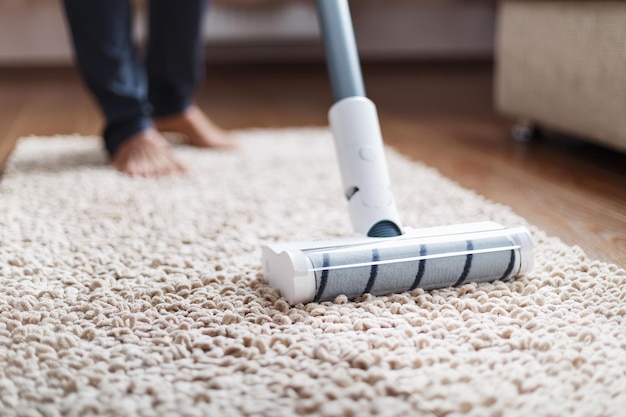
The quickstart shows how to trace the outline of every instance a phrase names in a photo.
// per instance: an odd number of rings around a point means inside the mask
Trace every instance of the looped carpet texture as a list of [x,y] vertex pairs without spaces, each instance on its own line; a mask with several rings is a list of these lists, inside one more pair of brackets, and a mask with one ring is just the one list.
[[[0,416],[368,416],[624,416],[626,412],[626,272],[621,267],[588,259],[580,248],[570,247],[529,225],[536,243],[534,271],[507,283],[469,284],[456,288],[373,297],[367,295],[351,303],[342,295],[331,302],[290,306],[263,281],[260,246],[269,242],[341,236],[351,233],[330,134],[326,129],[244,130],[235,133],[244,145],[239,152],[224,152],[178,147],[180,158],[194,170],[190,176],[151,179],[129,178],[108,165],[98,137],[25,138],[20,141],[0,183]],[[508,208],[488,201],[389,149],[388,158],[394,191],[404,223],[416,227],[491,220],[510,226],[527,223]]]

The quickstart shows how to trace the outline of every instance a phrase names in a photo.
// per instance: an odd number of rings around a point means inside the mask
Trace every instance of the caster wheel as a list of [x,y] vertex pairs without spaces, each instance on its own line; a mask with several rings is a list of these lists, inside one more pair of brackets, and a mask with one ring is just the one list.
[[529,122],[518,122],[512,127],[511,134],[513,139],[519,142],[526,143],[530,142],[540,137],[540,130],[536,124]]

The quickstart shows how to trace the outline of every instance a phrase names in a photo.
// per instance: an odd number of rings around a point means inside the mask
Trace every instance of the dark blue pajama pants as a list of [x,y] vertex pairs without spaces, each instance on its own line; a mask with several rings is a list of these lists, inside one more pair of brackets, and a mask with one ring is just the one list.
[[148,5],[148,38],[145,57],[139,55],[132,38],[132,9],[129,0],[63,0],[75,52],[76,63],[88,87],[94,95],[107,121],[103,135],[108,153],[113,154],[122,143],[134,134],[153,126],[152,118],[180,113],[190,105],[193,93],[203,75],[202,21],[208,0],[149,0]]

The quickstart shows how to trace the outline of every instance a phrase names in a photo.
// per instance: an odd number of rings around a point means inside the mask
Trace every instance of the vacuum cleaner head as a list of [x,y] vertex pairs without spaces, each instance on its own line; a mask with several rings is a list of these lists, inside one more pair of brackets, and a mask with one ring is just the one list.
[[492,221],[459,225],[410,230],[399,237],[373,238],[357,236],[328,240],[271,244],[263,247],[263,261],[264,275],[269,285],[280,290],[283,297],[291,304],[333,300],[336,296],[343,294],[352,299],[367,293],[378,295],[410,291],[419,287],[427,290],[459,285],[470,282],[482,282],[498,280],[506,280],[531,270],[533,262],[533,243],[529,232],[525,227],[506,228]]
[[329,112],[329,119],[334,138],[344,192],[352,225],[357,236],[325,241],[272,244],[263,248],[264,275],[270,286],[278,289],[291,304],[331,300],[342,293],[352,299],[367,293],[378,295],[408,291],[418,288],[431,289],[482,281],[506,280],[531,269],[533,260],[531,236],[525,228],[506,228],[490,222],[424,229],[403,232],[391,189],[376,106],[365,95],[347,0],[318,0],[317,4],[335,102]]

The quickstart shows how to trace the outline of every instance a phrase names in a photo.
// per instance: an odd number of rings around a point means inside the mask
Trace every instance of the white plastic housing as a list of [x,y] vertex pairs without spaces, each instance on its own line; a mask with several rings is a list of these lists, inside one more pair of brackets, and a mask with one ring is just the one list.
[[385,157],[382,137],[375,104],[366,97],[350,97],[335,103],[329,112],[329,121],[334,137],[344,191],[348,201],[348,210],[353,228],[356,233],[366,235],[373,225],[383,220],[388,220],[400,227],[400,222],[391,191],[389,176]]
[[365,239],[369,242],[370,238],[359,236],[353,236],[337,239],[270,244],[263,247],[263,275],[268,284],[273,288],[280,290],[281,296],[291,304],[306,303],[314,299],[316,291],[315,273],[309,259],[304,252],[315,248],[334,247],[338,245],[357,244]]

